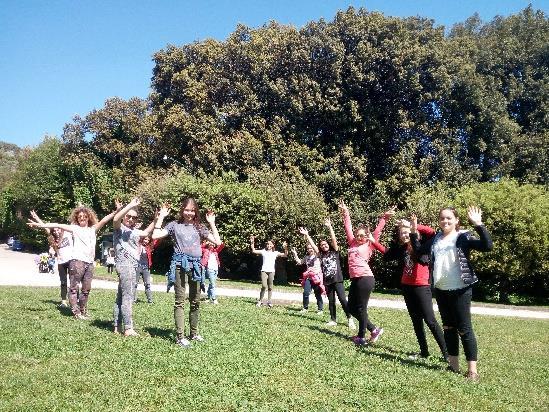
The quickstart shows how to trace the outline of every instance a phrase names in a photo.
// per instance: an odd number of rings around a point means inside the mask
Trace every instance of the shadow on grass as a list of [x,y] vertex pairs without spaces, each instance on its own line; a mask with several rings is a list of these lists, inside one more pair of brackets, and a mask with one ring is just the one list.
[[[417,360],[407,358],[409,357],[410,353],[385,345],[375,344],[373,345],[357,346],[356,350],[370,356],[375,356],[384,360],[394,362],[398,362],[403,365],[434,370],[446,370],[447,364],[443,363],[440,365],[427,363],[427,361],[419,359]],[[342,339],[347,341],[351,344],[349,336],[338,331],[317,326],[309,325],[309,329]],[[288,314],[292,316],[296,315]]]
[[167,329],[155,327],[145,327],[144,329],[151,337],[155,338],[159,338],[167,340],[171,342],[173,342],[174,338],[172,329]]
[[59,305],[59,301],[57,301],[50,299],[45,299],[47,300],[42,300],[42,303],[54,305],[61,315],[71,317],[73,316],[71,309],[69,306],[65,307],[63,307]]
[[101,329],[111,332],[113,331],[113,324],[112,320],[97,319],[93,319],[90,324],[95,327]]

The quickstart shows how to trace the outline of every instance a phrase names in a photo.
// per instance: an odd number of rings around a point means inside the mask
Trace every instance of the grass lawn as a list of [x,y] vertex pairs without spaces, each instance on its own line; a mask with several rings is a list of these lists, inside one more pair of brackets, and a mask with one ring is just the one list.
[[[173,294],[156,293],[154,305],[140,303],[134,306],[134,317],[140,338],[123,338],[110,332],[114,291],[92,290],[89,303],[92,321],[75,321],[67,310],[57,310],[58,288],[0,287],[0,411],[126,410],[131,411],[173,410],[252,411],[311,411],[477,410],[486,411],[547,410],[549,403],[549,321],[474,316],[474,323],[479,343],[481,383],[468,383],[463,377],[446,371],[438,356],[418,361],[408,360],[407,353],[418,349],[407,312],[372,308],[372,320],[387,331],[374,347],[355,348],[349,340],[350,333],[344,325],[329,329],[325,325],[327,319],[312,313],[300,315],[296,306],[277,306],[273,309],[256,308],[251,299],[220,299],[220,305],[202,304],[201,332],[207,342],[194,344],[189,350],[174,345],[173,326]],[[428,336],[432,354],[438,355],[434,341]]]

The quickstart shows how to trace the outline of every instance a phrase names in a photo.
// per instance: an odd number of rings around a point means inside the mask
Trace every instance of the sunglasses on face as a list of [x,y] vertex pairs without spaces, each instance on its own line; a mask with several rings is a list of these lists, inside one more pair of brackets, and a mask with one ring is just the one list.
[[138,216],[136,215],[126,215],[127,220],[128,219],[131,219],[136,220]]

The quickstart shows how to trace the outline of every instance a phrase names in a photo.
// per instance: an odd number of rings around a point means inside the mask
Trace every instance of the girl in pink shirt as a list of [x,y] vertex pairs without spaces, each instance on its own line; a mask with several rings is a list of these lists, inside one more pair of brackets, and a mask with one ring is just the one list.
[[[361,225],[357,227],[354,232],[352,225],[348,208],[342,199],[339,205],[339,207],[343,220],[348,246],[348,260],[349,274],[351,281],[351,285],[349,290],[348,301],[350,314],[356,318],[359,322],[359,328],[357,336],[353,337],[353,342],[358,345],[364,345],[368,343],[375,343],[383,333],[383,329],[374,325],[368,318],[367,308],[370,295],[375,286],[375,280],[371,269],[368,262],[375,248],[368,239],[369,229]],[[384,213],[379,221],[377,226],[373,233],[373,237],[377,241],[386,222],[394,213],[394,207]],[[365,329],[370,330],[370,335],[369,342],[365,339]]]

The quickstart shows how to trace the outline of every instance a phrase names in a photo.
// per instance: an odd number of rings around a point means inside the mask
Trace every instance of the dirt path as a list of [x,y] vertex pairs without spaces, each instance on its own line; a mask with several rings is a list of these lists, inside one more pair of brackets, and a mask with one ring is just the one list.
[[[57,274],[39,273],[35,260],[37,255],[33,254],[11,251],[5,244],[0,246],[0,286],[59,287],[59,279]],[[479,306],[472,306],[471,313],[476,314],[498,316],[543,319],[549,319],[549,311],[525,309],[514,306],[491,307]],[[216,291],[218,296],[257,298],[259,293],[259,284],[257,290],[247,289],[226,288],[218,287]],[[273,302],[278,303],[290,303],[301,304],[302,298],[302,293],[273,291]],[[370,299],[369,306],[405,310],[406,306],[403,300],[385,299]],[[92,283],[92,288],[105,289],[117,289],[117,283],[112,281],[96,279]],[[156,292],[166,292],[165,285],[153,284],[151,289]],[[143,285],[138,285],[141,290]]]

